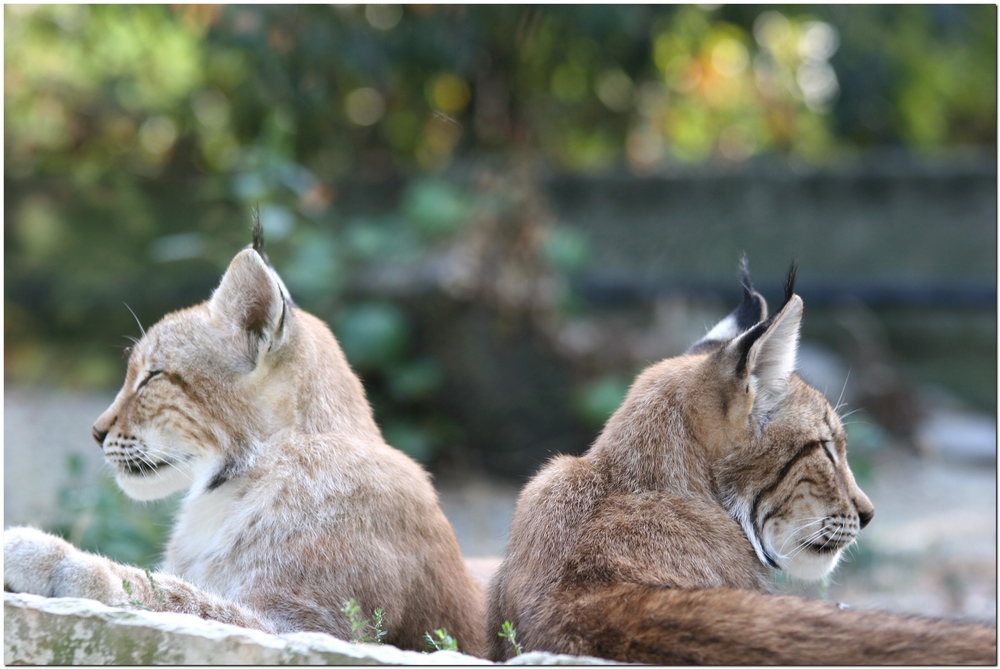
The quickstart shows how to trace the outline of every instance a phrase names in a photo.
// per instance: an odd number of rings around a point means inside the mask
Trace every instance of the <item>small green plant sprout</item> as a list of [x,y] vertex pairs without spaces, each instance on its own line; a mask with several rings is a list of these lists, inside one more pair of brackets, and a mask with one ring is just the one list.
[[131,583],[128,579],[122,579],[122,587],[126,594],[130,599],[131,604],[131,599],[133,595]]
[[[122,579],[122,587],[126,594],[128,599],[125,605],[131,607],[149,611],[153,610],[141,602],[133,589],[133,585],[129,579]],[[158,601],[162,604],[164,603],[164,595],[162,590],[155,581],[149,569],[145,568],[145,573],[153,593]]]
[[387,631],[382,629],[384,618],[384,612],[382,608],[377,608],[373,613],[373,615],[371,627],[373,631],[373,637],[371,642],[381,644],[382,642],[382,637],[387,636]]
[[435,629],[433,635],[428,632],[424,634],[424,638],[428,645],[435,651],[446,650],[457,651],[458,647],[456,639],[450,635],[446,629]]
[[149,568],[146,568],[145,571],[146,576],[149,581],[151,587],[156,598],[161,604],[164,603],[164,597],[163,592],[159,586],[155,582]]
[[371,619],[361,618],[361,609],[353,597],[343,603],[341,611],[347,616],[351,626],[351,642],[356,643],[363,643],[382,644],[382,638],[388,634],[382,628],[384,621],[384,611],[380,608],[375,610]]
[[149,611],[150,609],[139,601],[134,595],[131,582],[127,579],[122,579],[122,585],[123,589],[128,597],[125,606]]
[[523,653],[523,648],[521,644],[516,641],[516,630],[510,621],[505,621],[502,625],[501,630],[498,634],[499,637],[506,639],[512,644],[515,650],[515,654],[519,656]]

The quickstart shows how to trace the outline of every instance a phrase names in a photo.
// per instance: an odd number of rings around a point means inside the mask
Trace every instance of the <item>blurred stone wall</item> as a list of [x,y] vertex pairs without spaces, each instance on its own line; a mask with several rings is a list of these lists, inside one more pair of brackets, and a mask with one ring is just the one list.
[[585,230],[592,240],[600,273],[639,276],[648,278],[733,275],[737,253],[747,251],[753,269],[764,277],[781,275],[792,259],[798,261],[803,277],[866,278],[972,278],[994,280],[997,268],[997,182],[995,157],[955,165],[931,166],[909,161],[875,161],[804,174],[769,165],[728,173],[706,171],[654,177],[588,178],[557,176],[546,181],[545,188],[558,219]]

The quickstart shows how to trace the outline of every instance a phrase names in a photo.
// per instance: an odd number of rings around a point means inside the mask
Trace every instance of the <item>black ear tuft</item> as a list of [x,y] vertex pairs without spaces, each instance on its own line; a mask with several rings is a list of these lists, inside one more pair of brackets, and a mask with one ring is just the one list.
[[743,289],[744,297],[753,292],[753,287],[748,266],[748,259],[745,252],[741,252],[739,260],[740,283]]
[[252,247],[268,265],[270,264],[265,251],[265,247],[264,230],[260,219],[259,206],[255,204],[252,213],[252,219],[253,223],[252,232]]
[[792,261],[784,283],[784,293],[785,291],[783,306],[789,303],[794,293],[795,284],[797,272],[797,264],[793,261]]
[[271,264],[265,249],[264,229],[260,218],[259,205],[255,204],[252,211],[252,240],[251,249],[264,261],[278,285],[283,299],[291,306],[296,306],[286,286]]
[[[798,265],[793,261],[790,266],[788,273],[784,282],[784,300],[781,308],[764,320],[752,324],[745,329],[754,328],[752,332],[747,332],[741,339],[739,345],[740,356],[737,366],[738,373],[744,373],[750,349],[760,336],[764,334],[785,307],[793,297]],[[744,290],[744,304],[740,308],[741,312],[747,302],[747,296],[756,296],[760,299],[758,294],[754,292],[749,277],[745,254],[741,258],[741,280]]]
[[767,306],[762,296],[754,290],[749,271],[747,259],[745,254],[741,254],[739,265],[740,284],[743,292],[742,301],[737,308],[718,323],[700,340],[687,349],[686,354],[704,353],[719,348],[725,343],[739,336],[767,318]]
[[743,297],[740,305],[734,313],[738,332],[743,332],[751,328],[766,317],[767,309],[762,297],[754,290],[748,267],[748,261],[745,253],[741,253],[739,262],[740,282],[743,292]]

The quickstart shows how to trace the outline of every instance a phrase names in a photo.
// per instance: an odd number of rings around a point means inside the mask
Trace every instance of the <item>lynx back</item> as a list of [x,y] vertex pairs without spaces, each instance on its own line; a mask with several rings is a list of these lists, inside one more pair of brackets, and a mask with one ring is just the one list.
[[872,504],[857,485],[847,462],[845,430],[832,406],[794,373],[803,302],[794,292],[794,270],[789,274],[782,308],[769,316],[764,299],[753,289],[744,260],[742,264],[743,302],[683,355],[656,363],[640,374],[592,447],[581,457],[557,456],[521,491],[511,528],[507,555],[489,587],[487,628],[493,660],[507,659],[513,647],[495,635],[505,621],[512,623],[525,649],[599,656],[628,662],[742,664],[994,663],[996,648],[995,628],[841,609],[828,603],[770,594],[769,569],[782,570],[798,578],[817,579],[830,572],[875,513]]

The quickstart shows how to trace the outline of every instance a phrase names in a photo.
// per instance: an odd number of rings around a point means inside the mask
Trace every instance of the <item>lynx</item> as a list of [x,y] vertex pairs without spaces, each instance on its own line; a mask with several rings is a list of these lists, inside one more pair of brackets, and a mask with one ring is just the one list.
[[943,664],[996,662],[996,630],[985,626],[848,609],[820,601],[770,594],[769,568],[803,579],[818,579],[829,573],[875,512],[872,504],[858,487],[848,466],[845,431],[837,414],[824,397],[794,374],[803,301],[794,292],[794,267],[787,278],[784,305],[768,318],[766,301],[753,289],[744,258],[741,263],[743,302],[683,355],[656,363],[640,374],[592,447],[582,457],[556,456],[529,482],[520,495],[512,523],[507,554],[489,587],[487,618],[491,659],[510,658],[515,646],[495,634],[506,620],[513,624],[522,648],[655,664]]
[[428,475],[419,465],[384,442],[363,389],[331,332],[319,319],[296,307],[264,255],[262,230],[257,225],[252,246],[237,254],[208,302],[168,315],[146,332],[130,354],[124,386],[92,430],[123,491],[137,500],[151,500],[186,490],[160,572],[153,574],[78,550],[61,539],[27,527],[4,531],[5,589],[42,595],[92,598],[110,605],[140,605],[153,610],[180,612],[269,632],[319,631],[350,640],[352,629],[342,605],[353,598],[365,617],[383,608],[385,642],[407,649],[427,650],[423,634],[446,627],[464,652],[481,655],[485,648],[482,629],[485,596],[464,565],[452,528],[442,512]]

